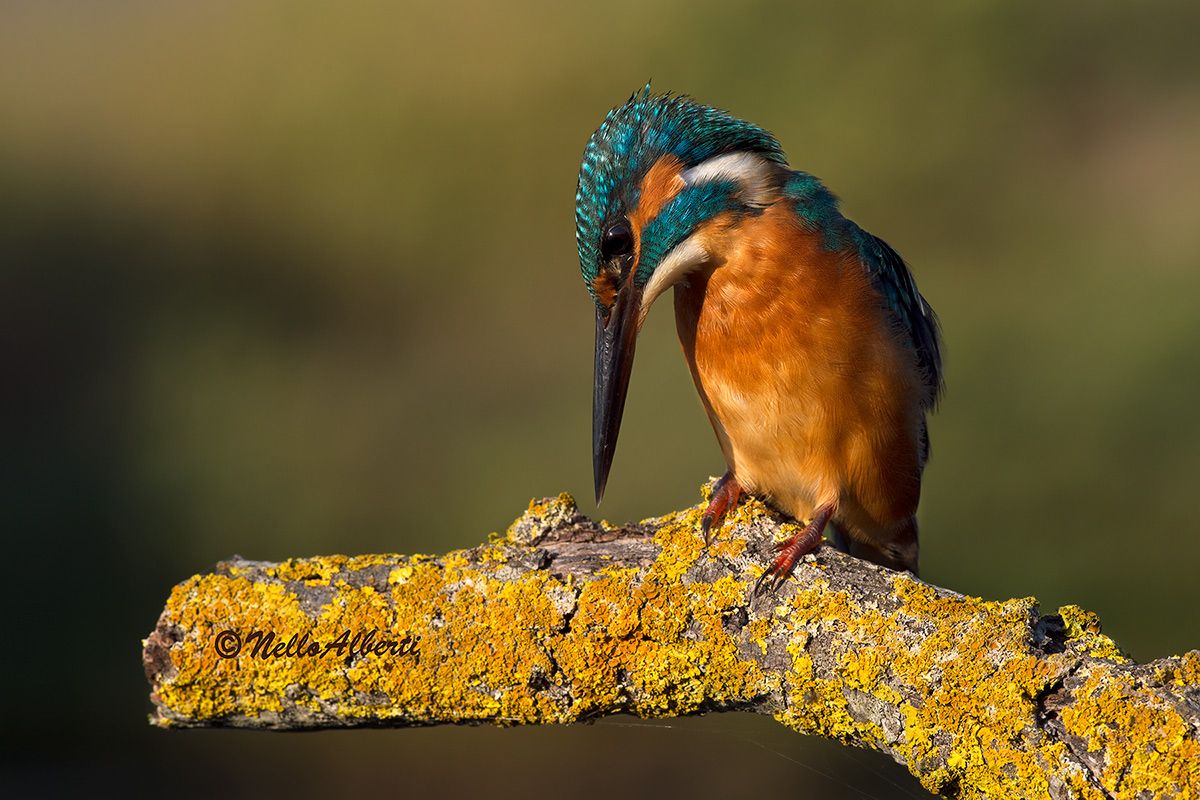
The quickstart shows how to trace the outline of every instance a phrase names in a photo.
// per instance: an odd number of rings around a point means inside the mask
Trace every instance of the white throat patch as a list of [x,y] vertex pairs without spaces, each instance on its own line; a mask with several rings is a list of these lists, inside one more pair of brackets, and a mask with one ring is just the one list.
[[672,249],[655,270],[644,289],[638,313],[640,326],[655,299],[667,289],[679,282],[688,274],[709,260],[709,254],[700,243],[698,234],[694,233]]

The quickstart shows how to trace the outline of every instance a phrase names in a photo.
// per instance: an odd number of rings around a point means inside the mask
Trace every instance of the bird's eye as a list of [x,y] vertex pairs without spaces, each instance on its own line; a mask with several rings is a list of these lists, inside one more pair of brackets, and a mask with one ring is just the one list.
[[615,224],[608,229],[604,236],[601,246],[601,252],[604,259],[609,259],[627,254],[633,250],[633,236],[628,224],[622,221]]

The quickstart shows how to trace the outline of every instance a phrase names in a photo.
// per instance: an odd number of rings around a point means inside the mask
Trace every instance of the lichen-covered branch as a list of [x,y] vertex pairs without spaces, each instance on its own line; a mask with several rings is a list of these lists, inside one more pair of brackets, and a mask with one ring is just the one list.
[[503,538],[444,556],[337,556],[266,563],[235,559],[177,586],[143,652],[158,726],[226,726],[281,730],[487,722],[498,724],[570,723],[616,713],[661,717],[737,709],[769,714],[791,728],[886,752],[909,768],[931,791],[958,797],[1196,797],[1200,781],[1200,651],[1137,666],[1101,633],[1095,616],[1072,605],[1041,617],[1033,598],[989,602],[944,590],[821,547],[801,562],[794,575],[776,594],[753,597],[752,588],[773,545],[792,525],[754,500],[741,505],[707,551],[698,533],[699,507],[618,529],[591,522],[567,495],[532,504]]

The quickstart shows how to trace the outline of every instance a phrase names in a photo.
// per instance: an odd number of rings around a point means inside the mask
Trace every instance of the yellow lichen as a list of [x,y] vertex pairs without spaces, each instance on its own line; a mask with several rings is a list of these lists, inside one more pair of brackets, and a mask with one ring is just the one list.
[[[783,676],[766,674],[738,648],[743,637],[764,654],[772,637],[785,636],[791,660],[787,704],[775,717],[796,730],[887,748],[901,756],[928,789],[1005,797],[1018,785],[1029,795],[1046,794],[1051,771],[1078,797],[1099,796],[1084,775],[1063,770],[1064,744],[1048,741],[1035,749],[1021,738],[1034,722],[1038,698],[1060,677],[1069,654],[1048,657],[1033,651],[1028,638],[1037,603],[1029,598],[997,602],[948,595],[902,574],[891,578],[900,607],[887,612],[819,580],[777,600],[774,609],[754,615],[736,637],[724,627],[729,614],[747,606],[752,576],[726,577],[709,584],[688,577],[700,559],[741,557],[746,540],[723,529],[706,553],[698,507],[657,520],[658,559],[646,569],[611,567],[588,579],[558,578],[536,569],[502,581],[495,572],[521,550],[516,522],[507,536],[474,551],[457,551],[442,558],[381,556],[293,559],[269,569],[267,579],[249,580],[250,569],[235,567],[228,574],[196,576],[173,590],[166,616],[184,635],[170,650],[176,674],[158,685],[162,703],[184,717],[200,720],[283,711],[284,699],[304,707],[375,718],[488,720],[500,724],[576,721],[617,709],[651,717],[743,703],[777,690]],[[1104,754],[1106,791],[1143,784],[1156,796],[1181,795],[1197,784],[1200,753],[1175,709],[1096,671],[1060,717],[1067,730]],[[1123,663],[1125,659],[1089,613],[1068,605],[1059,611],[1072,649]],[[255,632],[274,634],[273,647],[299,636],[323,649],[321,655],[256,655],[246,643]],[[1157,676],[1164,684],[1200,685],[1200,654],[1191,653]],[[894,726],[886,731],[854,709],[866,697],[898,710]],[[545,521],[577,513],[568,495],[531,505],[528,514]],[[752,499],[731,512],[727,525],[750,524],[768,511]],[[214,640],[226,630],[241,638],[242,650],[232,659],[219,656]],[[386,566],[386,583],[353,587],[355,570]],[[832,631],[833,650],[818,665],[810,648],[815,638]],[[296,592],[324,592],[317,614]],[[918,705],[904,701],[907,695],[924,696]]]
[[1062,711],[1061,718],[1067,732],[1086,741],[1090,752],[1102,752],[1103,769],[1098,777],[1106,790],[1114,793],[1135,788],[1150,797],[1195,797],[1200,791],[1200,746],[1190,734],[1190,727],[1172,704],[1164,702],[1152,693],[1107,674],[1097,671],[1090,674],[1071,705]]
[[[283,562],[268,571],[277,580],[336,587],[335,595],[315,621],[301,611],[297,597],[281,583],[253,582],[233,575],[197,577],[177,590],[170,607],[180,613],[174,622],[189,634],[172,652],[179,674],[159,691],[167,706],[198,720],[279,710],[287,686],[306,686],[309,694],[291,698],[300,706],[330,705],[340,714],[434,719],[451,707],[465,719],[530,722],[576,720],[621,701],[639,714],[687,713],[705,703],[734,702],[767,683],[756,664],[740,660],[736,642],[722,628],[722,614],[744,602],[744,586],[731,579],[686,590],[680,578],[704,551],[695,514],[683,514],[670,521],[655,538],[665,555],[647,572],[613,568],[584,583],[560,581],[536,571],[511,581],[498,581],[490,571],[505,561],[505,550],[494,544],[474,551],[474,561],[464,552],[450,553],[438,566],[424,559],[334,557]],[[376,632],[374,642],[403,640],[415,643],[413,652],[377,655],[255,658],[244,652],[234,659],[219,659],[211,644],[219,626],[245,636],[256,630],[274,631],[277,641],[304,634],[324,648],[356,633]],[[350,586],[345,576],[358,567],[388,564],[387,591]],[[572,705],[561,709],[537,683],[555,674],[571,679]],[[563,516],[574,508],[568,495],[531,505],[530,512],[546,517]],[[565,635],[563,613],[551,598],[573,598],[574,621]],[[617,698],[621,676],[636,689],[634,698]],[[703,633],[700,642],[684,635],[688,619]],[[744,544],[736,542],[724,545],[733,554]]]
[[1061,606],[1058,612],[1063,621],[1067,640],[1080,646],[1080,650],[1098,658],[1105,658],[1122,662],[1130,662],[1129,657],[1108,637],[1102,634],[1098,616],[1075,605]]
[[[814,677],[812,659],[803,646],[793,646],[792,705],[777,717],[788,726],[833,738],[888,743],[888,733],[853,717],[847,692],[862,692],[899,709],[904,716],[903,736],[892,743],[926,787],[936,792],[952,784],[991,787],[979,794],[1004,794],[997,780],[1017,780],[1008,784],[1045,789],[1044,764],[1018,737],[1032,723],[1036,709],[1034,699],[1053,679],[1053,668],[1028,650],[1025,641],[1034,604],[1028,599],[999,603],[940,596],[932,587],[898,574],[893,580],[903,604],[896,619],[818,583],[795,596],[790,611],[792,626],[812,631],[835,627],[841,646],[833,679]],[[903,702],[895,689],[881,681],[885,678],[911,686],[926,698],[920,707]],[[930,635],[916,639],[907,637],[907,619],[936,624]],[[995,763],[1004,763],[1010,778],[997,778]],[[933,769],[938,754],[944,757],[945,767]],[[1049,747],[1048,758],[1064,755]]]

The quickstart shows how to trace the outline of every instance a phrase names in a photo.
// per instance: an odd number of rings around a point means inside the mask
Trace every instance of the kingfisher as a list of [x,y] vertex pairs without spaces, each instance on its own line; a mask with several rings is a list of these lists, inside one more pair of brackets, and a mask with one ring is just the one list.
[[943,387],[939,325],[904,260],[890,246],[840,214],[838,198],[814,176],[791,168],[778,141],[762,128],[682,95],[652,94],[648,85],[610,112],[585,146],[576,193],[576,236],[583,276],[596,310],[593,453],[596,501],[603,498],[623,414],[639,331],[655,299],[673,287],[677,337],[727,466],[701,518],[706,547],[743,494],[756,495],[804,525],[776,548],[777,554],[754,586],[777,591],[803,555],[819,545],[828,526],[838,548],[892,569],[918,572],[917,509],[923,470],[930,451],[926,420]]

